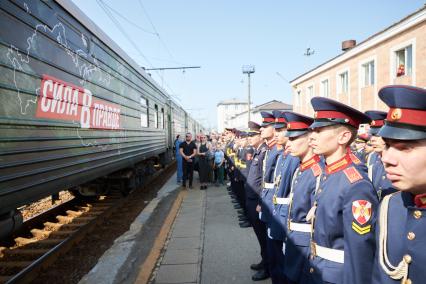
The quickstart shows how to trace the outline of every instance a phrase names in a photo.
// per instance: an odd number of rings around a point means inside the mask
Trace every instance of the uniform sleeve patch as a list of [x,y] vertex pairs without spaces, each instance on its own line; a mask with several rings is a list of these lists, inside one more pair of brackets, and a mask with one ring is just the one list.
[[343,171],[350,182],[351,183],[353,183],[357,181],[362,179],[362,177],[360,173],[353,167],[349,167]]
[[352,229],[357,233],[360,235],[363,235],[368,233],[371,232],[371,225],[364,226],[360,226],[358,225],[354,222],[352,222]]
[[315,177],[319,176],[322,172],[321,167],[317,164],[316,164],[311,167],[314,175]]
[[352,202],[352,211],[354,219],[358,222],[361,226],[366,224],[370,219],[372,214],[372,205],[369,201],[365,200],[357,200]]

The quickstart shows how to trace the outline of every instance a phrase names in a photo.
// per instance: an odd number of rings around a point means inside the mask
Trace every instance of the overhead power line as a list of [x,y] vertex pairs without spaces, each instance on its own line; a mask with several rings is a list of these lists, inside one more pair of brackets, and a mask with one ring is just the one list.
[[155,26],[152,21],[145,8],[142,2],[142,0],[138,0],[139,3],[141,7],[143,12],[147,18],[150,23],[152,27],[152,28],[160,41],[165,49],[168,53],[171,58],[171,59],[175,60],[172,54],[167,46],[161,37]]
[[116,10],[105,2],[103,2],[104,5],[113,12],[117,15],[122,19],[138,29],[146,33],[157,36],[158,35],[156,32],[150,31],[142,27],[130,20],[118,11]]

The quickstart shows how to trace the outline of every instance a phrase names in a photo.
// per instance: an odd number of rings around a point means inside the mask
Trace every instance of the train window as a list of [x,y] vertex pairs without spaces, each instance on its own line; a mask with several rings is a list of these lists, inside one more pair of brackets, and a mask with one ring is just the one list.
[[161,108],[161,128],[164,129],[165,129],[165,117],[164,108]]
[[154,121],[154,126],[157,128],[159,128],[159,118],[158,105],[155,105]]
[[140,97],[140,107],[141,115],[140,113],[141,119],[141,127],[148,127],[149,125],[149,121],[148,116],[149,118],[148,107],[148,101],[144,97]]

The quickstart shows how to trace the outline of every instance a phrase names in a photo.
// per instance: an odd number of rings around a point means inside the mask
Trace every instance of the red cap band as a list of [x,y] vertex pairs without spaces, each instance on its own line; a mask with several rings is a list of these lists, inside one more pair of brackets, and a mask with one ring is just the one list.
[[267,118],[263,118],[263,122],[275,122],[275,119],[270,117],[265,117]]
[[410,109],[390,108],[386,119],[391,122],[395,122],[408,124],[422,126],[426,126],[426,111],[422,110]]
[[326,110],[328,111],[317,111],[315,117],[317,119],[322,119],[320,118],[329,119],[345,119],[345,122],[355,127],[357,129],[360,123],[347,115],[344,113],[336,111],[332,111]]
[[303,122],[292,121],[292,122],[287,123],[287,130],[296,130],[305,129],[309,128],[310,124],[307,124]]
[[286,123],[286,120],[284,118],[280,117],[281,118],[275,118],[275,122],[278,123]]
[[378,128],[383,126],[384,124],[384,120],[373,120],[370,124],[371,127],[376,127]]

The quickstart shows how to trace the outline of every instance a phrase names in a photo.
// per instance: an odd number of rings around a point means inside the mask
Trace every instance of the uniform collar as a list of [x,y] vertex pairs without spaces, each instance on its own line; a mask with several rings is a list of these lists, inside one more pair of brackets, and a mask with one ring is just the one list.
[[419,194],[414,196],[414,203],[416,207],[421,208],[426,208],[426,194]]
[[265,142],[269,149],[271,149],[276,145],[276,141],[277,140],[273,139],[268,143],[269,142]]
[[300,169],[301,171],[305,171],[305,170],[310,168],[314,165],[320,161],[320,157],[318,155],[314,155],[308,160],[303,163],[300,164]]
[[339,171],[344,169],[353,162],[349,154],[349,152],[347,152],[344,157],[343,157],[337,161],[329,165],[326,165],[325,169],[327,174],[331,174]]

